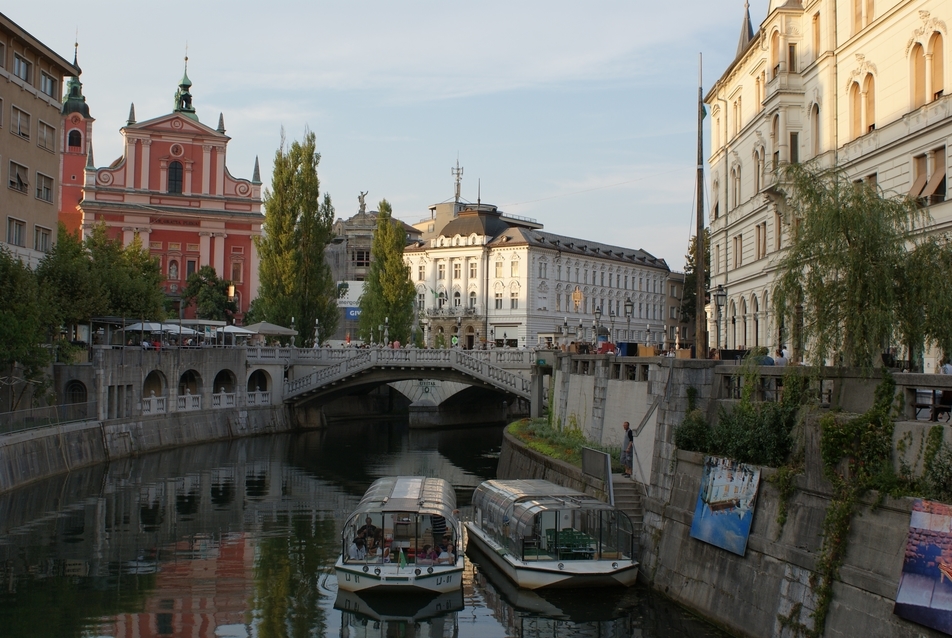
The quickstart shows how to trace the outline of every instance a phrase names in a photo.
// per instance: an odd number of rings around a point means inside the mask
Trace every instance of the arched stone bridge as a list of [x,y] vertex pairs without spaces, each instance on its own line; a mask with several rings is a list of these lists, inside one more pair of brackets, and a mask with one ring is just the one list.
[[[336,393],[349,387],[411,379],[440,379],[461,381],[468,384],[488,387],[535,403],[541,400],[541,379],[529,378],[490,362],[486,352],[455,349],[382,349],[347,349],[341,360],[333,364],[315,368],[312,372],[298,376],[285,382],[284,401],[294,403],[301,403],[325,394]],[[521,360],[514,365],[527,371],[531,368],[531,351],[512,351]],[[538,397],[533,397],[533,385],[538,385]]]

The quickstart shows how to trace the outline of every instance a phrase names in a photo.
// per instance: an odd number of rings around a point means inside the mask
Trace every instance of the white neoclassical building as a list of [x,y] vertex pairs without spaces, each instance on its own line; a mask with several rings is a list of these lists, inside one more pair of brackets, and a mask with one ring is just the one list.
[[[431,206],[431,216],[414,226],[423,232],[423,239],[406,246],[405,255],[417,293],[417,302],[428,345],[451,344],[455,335],[466,349],[493,342],[498,346],[523,347],[549,342],[557,345],[580,339],[591,340],[595,326],[596,309],[601,308],[600,332],[616,340],[661,343],[665,335],[665,285],[669,270],[666,263],[642,250],[619,247],[545,232],[539,222],[505,214],[490,204],[468,204],[456,201]],[[632,312],[630,323],[625,316],[625,299],[632,299]]]
[[877,184],[887,194],[912,194],[928,207],[935,232],[947,232],[952,224],[952,205],[946,201],[947,147],[952,139],[952,97],[944,95],[950,72],[945,64],[952,0],[769,0],[768,14],[756,32],[745,15],[736,57],[704,98],[711,117],[711,286],[723,286],[728,293],[719,325],[710,324],[711,341],[719,331],[721,347],[765,345],[774,349],[783,337],[773,315],[771,294],[779,258],[788,236],[771,191],[774,165],[817,159],[822,167],[839,166],[855,179]]

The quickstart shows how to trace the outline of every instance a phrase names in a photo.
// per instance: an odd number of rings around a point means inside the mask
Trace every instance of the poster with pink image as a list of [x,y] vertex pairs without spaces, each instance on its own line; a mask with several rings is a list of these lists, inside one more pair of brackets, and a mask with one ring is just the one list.
[[902,574],[893,613],[912,622],[952,635],[952,506],[937,502],[918,499],[914,501],[904,559]]

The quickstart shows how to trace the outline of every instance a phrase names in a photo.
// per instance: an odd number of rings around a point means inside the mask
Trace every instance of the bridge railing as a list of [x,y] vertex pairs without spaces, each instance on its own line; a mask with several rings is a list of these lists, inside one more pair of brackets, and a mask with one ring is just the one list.
[[176,411],[184,411],[201,410],[202,406],[201,395],[193,395],[187,392],[184,394],[176,396]]
[[[377,365],[395,365],[411,367],[422,366],[448,367],[455,368],[481,380],[524,396],[529,394],[531,385],[529,380],[520,375],[501,368],[485,360],[487,356],[474,356],[472,351],[457,349],[396,349],[379,348],[375,349],[351,349],[352,355],[337,363],[326,366],[285,383],[285,399],[342,379]],[[531,356],[531,352],[526,351],[508,358],[511,362],[520,356]]]

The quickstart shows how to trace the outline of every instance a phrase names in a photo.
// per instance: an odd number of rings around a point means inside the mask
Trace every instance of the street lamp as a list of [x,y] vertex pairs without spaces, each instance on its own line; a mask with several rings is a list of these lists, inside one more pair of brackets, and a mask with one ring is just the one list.
[[492,327],[491,330],[491,336],[492,346],[495,347],[495,327]]
[[384,332],[384,325],[382,324],[378,324],[378,330],[377,339],[382,341],[383,336]]
[[602,310],[601,306],[597,306],[594,311],[594,321],[593,323],[595,331],[593,337],[593,342],[597,344],[598,340],[598,329],[600,321],[602,314]]
[[609,342],[614,343],[614,322],[616,316],[614,310],[610,308],[609,313],[610,321],[610,325]]
[[624,310],[627,322],[627,336],[628,340],[631,340],[631,335],[630,324],[633,313],[634,304],[630,298],[626,298],[624,305]]
[[[291,330],[294,331],[295,329],[295,319],[292,315],[291,322]],[[291,336],[291,348],[295,347],[295,336],[293,333]]]
[[646,324],[646,346],[651,346],[651,329],[650,324]]
[[456,347],[462,349],[461,338],[461,325],[462,317],[457,315],[457,328],[456,332],[457,342]]
[[567,346],[568,331],[567,316],[564,319],[562,329],[563,347]]
[[321,342],[319,332],[319,318],[315,317],[315,329],[314,344],[316,348],[319,347]]
[[715,301],[716,311],[716,325],[717,339],[716,343],[720,348],[721,326],[722,309],[726,302],[726,291],[723,286],[719,284],[716,289],[713,296]]
[[387,345],[389,342],[389,317],[385,317],[384,334],[384,345]]

